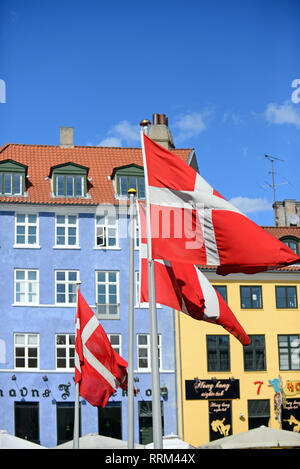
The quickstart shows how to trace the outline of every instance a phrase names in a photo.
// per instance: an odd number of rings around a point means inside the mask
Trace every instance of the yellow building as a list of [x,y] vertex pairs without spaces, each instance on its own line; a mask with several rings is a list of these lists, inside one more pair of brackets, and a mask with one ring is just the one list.
[[[300,432],[300,277],[300,265],[253,275],[234,274],[224,277],[217,275],[214,269],[201,269],[226,300],[240,323],[251,339],[251,345],[243,347],[239,341],[220,326],[202,321],[198,321],[178,312],[176,318],[178,368],[179,425],[181,438],[196,447],[216,439],[232,434],[236,434],[262,425]],[[299,251],[300,227],[274,227],[265,229],[294,249]]]

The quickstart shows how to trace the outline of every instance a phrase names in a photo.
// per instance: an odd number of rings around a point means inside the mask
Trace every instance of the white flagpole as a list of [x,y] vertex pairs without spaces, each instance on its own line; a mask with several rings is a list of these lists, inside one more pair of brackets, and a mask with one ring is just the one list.
[[[74,421],[73,440],[73,449],[79,449],[79,387],[80,383],[76,383],[75,386],[75,398],[74,417]],[[81,282],[77,282],[76,284],[77,288],[77,305],[78,303],[78,292],[80,289]],[[77,332],[75,328],[75,338]]]
[[160,383],[158,357],[157,319],[156,302],[155,277],[154,262],[152,258],[151,239],[151,220],[150,215],[149,192],[148,178],[143,135],[146,130],[148,124],[146,124],[142,121],[141,137],[144,167],[146,200],[146,215],[147,237],[148,276],[149,304],[150,330],[151,357],[152,377],[152,411],[153,433],[153,443],[154,449],[163,449],[162,434],[161,410],[160,395]]
[[134,198],[136,193],[135,189],[130,188],[128,192],[130,200],[130,233],[129,231],[130,239],[129,270],[129,314],[128,337],[128,423],[128,449],[134,449],[134,389],[133,380],[134,358],[134,239],[135,235],[134,216],[134,211],[135,207]]

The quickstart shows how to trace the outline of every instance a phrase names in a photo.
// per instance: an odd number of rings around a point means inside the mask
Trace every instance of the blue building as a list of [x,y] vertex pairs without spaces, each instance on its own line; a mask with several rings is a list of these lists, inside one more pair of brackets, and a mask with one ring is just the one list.
[[[3,145],[0,151],[0,304],[1,319],[0,340],[0,429],[50,448],[73,438],[74,397],[74,360],[76,297],[76,283],[81,281],[81,293],[96,314],[118,353],[127,360],[128,354],[129,247],[127,188],[135,187],[139,198],[144,198],[144,181],[141,148],[80,147],[73,144],[73,128],[61,128],[59,146],[10,144]],[[149,314],[147,306],[139,304],[137,296],[135,307],[135,370],[135,387],[138,391],[135,397],[135,442],[145,443],[152,442],[152,390],[150,354]],[[161,401],[164,434],[178,433],[177,408],[176,358],[174,312],[163,306],[158,306],[158,319]],[[127,440],[127,396],[120,388],[112,397],[104,410],[93,407],[80,397],[80,434],[97,433]],[[155,115],[149,135],[194,166],[196,159],[191,149],[175,149],[165,115]],[[136,291],[139,283],[138,236],[135,249]]]

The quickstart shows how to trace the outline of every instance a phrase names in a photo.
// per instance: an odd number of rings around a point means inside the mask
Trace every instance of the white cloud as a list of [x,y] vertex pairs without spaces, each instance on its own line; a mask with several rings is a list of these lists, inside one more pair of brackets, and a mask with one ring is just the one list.
[[132,145],[137,145],[140,141],[140,133],[138,125],[132,125],[128,120],[123,120],[116,124],[113,128],[109,130],[106,137],[98,143],[98,146],[103,146],[120,147],[125,145],[123,144]]
[[245,213],[253,213],[272,210],[272,205],[267,199],[257,198],[250,198],[241,196],[237,196],[228,201],[242,212]]
[[[194,112],[183,115],[183,114],[174,119],[173,127],[175,130],[174,134],[175,134],[174,140],[181,142],[191,137],[196,136],[207,129],[207,120],[212,116],[212,111],[206,110],[202,112]],[[179,131],[176,135],[176,128]]]
[[122,142],[120,138],[114,137],[108,137],[99,142],[98,146],[109,147],[120,147],[122,146]]
[[269,123],[276,124],[290,124],[294,125],[298,128],[300,128],[300,113],[296,110],[294,106],[288,102],[286,102],[281,105],[277,105],[276,103],[269,103],[266,109],[264,114],[266,119]]

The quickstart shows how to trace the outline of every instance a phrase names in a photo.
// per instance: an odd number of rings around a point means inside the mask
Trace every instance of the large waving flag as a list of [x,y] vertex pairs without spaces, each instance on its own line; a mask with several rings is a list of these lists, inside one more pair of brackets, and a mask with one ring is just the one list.
[[[202,320],[221,325],[244,345],[250,345],[249,338],[229,307],[222,297],[211,285],[207,279],[196,266],[186,263],[171,262],[162,260],[154,260],[155,272],[155,276],[156,298],[157,302],[182,312],[198,320]],[[140,240],[140,299],[141,303],[149,301],[148,286],[147,240],[146,237],[146,221],[145,208],[143,204],[138,201],[139,230]]]
[[156,143],[144,134],[142,134],[142,141],[144,160],[147,201],[150,205],[151,221],[151,239],[152,259],[162,259],[170,261],[189,263],[197,265],[212,265],[217,267],[217,273],[223,275],[235,272],[252,273],[273,269],[300,262],[300,257],[283,243],[264,230],[249,219],[211,187],[195,170],[173,153]]
[[127,389],[127,362],[112,348],[109,340],[104,330],[100,324],[94,313],[88,305],[78,290],[78,304],[76,318],[75,362],[75,384],[79,383],[79,394],[93,406],[105,407],[111,395],[119,388]]

